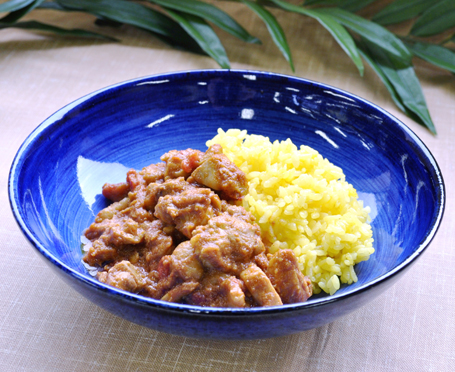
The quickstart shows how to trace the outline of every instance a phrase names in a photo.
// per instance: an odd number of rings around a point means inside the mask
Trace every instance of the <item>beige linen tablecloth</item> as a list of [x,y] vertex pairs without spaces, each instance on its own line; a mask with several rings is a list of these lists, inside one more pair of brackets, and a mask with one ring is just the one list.
[[[250,341],[203,341],[160,333],[123,320],[97,307],[63,283],[31,248],[15,223],[8,203],[7,186],[9,169],[15,153],[28,134],[47,117],[66,104],[97,89],[129,79],[162,72],[214,68],[219,67],[209,58],[171,49],[147,33],[124,26],[117,29],[105,28],[101,31],[118,38],[121,42],[103,42],[90,39],[60,37],[10,29],[0,31],[0,253],[0,371],[246,371],[250,372],[343,371],[455,371],[455,233],[453,229],[455,217],[453,188],[455,180],[454,156],[455,150],[455,76],[416,60],[416,69],[438,132],[436,136],[409,119],[397,109],[380,81],[368,66],[362,79],[354,65],[323,28],[311,19],[276,12],[284,26],[292,49],[296,67],[295,75],[330,84],[368,99],[389,111],[403,121],[426,143],[441,167],[447,188],[447,208],[442,225],[430,248],[402,279],[384,294],[359,310],[323,327],[287,337]],[[244,8],[230,4],[223,4],[249,31],[264,41],[262,46],[244,44],[220,31],[234,68],[265,70],[287,74],[293,73],[268,37],[265,25]],[[39,19],[61,25],[97,30],[92,17],[77,13],[67,14],[42,11]]]

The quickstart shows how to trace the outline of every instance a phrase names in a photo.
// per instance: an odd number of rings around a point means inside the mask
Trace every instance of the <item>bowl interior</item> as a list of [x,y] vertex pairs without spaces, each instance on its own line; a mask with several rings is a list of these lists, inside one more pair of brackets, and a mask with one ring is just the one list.
[[[196,148],[205,151],[205,142],[214,136],[218,127],[247,129],[249,133],[265,135],[272,140],[291,139],[297,145],[305,144],[314,148],[333,163],[343,168],[348,181],[354,185],[365,204],[370,206],[376,253],[369,260],[355,266],[359,281],[351,286],[344,286],[335,296],[352,291],[384,275],[420,254],[435,233],[437,222],[441,217],[443,185],[441,175],[430,153],[410,130],[384,111],[357,97],[331,87],[299,79],[264,73],[241,71],[216,71],[212,70],[147,77],[110,87],[78,100],[54,114],[32,133],[21,148],[13,164],[10,182],[10,197],[14,212],[24,232],[40,252],[59,265],[66,266],[88,280],[95,282],[81,263],[81,234],[93,220],[96,213],[108,204],[101,194],[101,187],[106,182],[121,182],[130,168],[139,169],[151,163],[158,162],[161,155],[171,149]],[[317,295],[311,301],[326,295]]]

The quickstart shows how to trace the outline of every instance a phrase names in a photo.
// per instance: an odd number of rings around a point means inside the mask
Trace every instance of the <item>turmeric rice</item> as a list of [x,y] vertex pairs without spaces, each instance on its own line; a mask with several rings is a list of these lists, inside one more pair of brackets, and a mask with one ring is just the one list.
[[298,148],[291,140],[271,142],[268,137],[252,134],[248,134],[246,130],[232,129],[225,131],[218,129],[218,134],[207,142],[207,146],[217,143],[223,147],[224,152],[247,176],[249,187],[248,193],[243,200],[243,207],[253,214],[261,229],[263,239],[271,254],[280,249],[292,249],[297,257],[302,273],[311,279],[315,294],[323,291],[332,295],[339,289],[342,283],[351,284],[357,281],[354,265],[369,258],[374,253],[372,232],[369,215],[370,209],[360,200],[354,187],[347,181],[342,169],[331,163],[311,147],[303,145]]

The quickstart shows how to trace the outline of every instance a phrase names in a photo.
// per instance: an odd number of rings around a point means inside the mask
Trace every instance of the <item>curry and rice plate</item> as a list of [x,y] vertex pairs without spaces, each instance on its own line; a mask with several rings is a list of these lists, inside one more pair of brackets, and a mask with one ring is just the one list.
[[369,258],[374,253],[372,231],[369,221],[369,207],[364,206],[353,186],[347,182],[342,169],[332,164],[315,150],[303,145],[298,148],[290,140],[270,142],[267,137],[251,134],[244,130],[231,129],[225,132],[220,128],[217,135],[207,143],[208,147],[216,142],[221,145],[226,155],[246,174],[249,187],[248,193],[243,200],[243,206],[254,215],[261,229],[263,240],[271,253],[287,248],[292,249],[296,256],[303,274],[309,277],[313,285],[313,293],[325,292],[333,295],[340,287],[340,283],[352,284],[357,281],[354,265]]
[[346,181],[342,170],[325,159],[316,151],[306,146],[297,147],[289,140],[271,143],[268,138],[233,129],[226,131],[219,129],[217,135],[207,143],[208,149],[205,153],[198,150],[172,150],[161,157],[162,162],[128,172],[126,182],[103,185],[103,195],[114,203],[98,213],[95,220],[85,232],[84,262],[90,273],[105,283],[124,290],[163,300],[205,306],[238,307],[269,306],[306,301],[313,293],[326,292],[333,295],[340,287],[340,282],[350,284],[357,280],[353,265],[368,258],[374,252],[371,226],[368,222],[368,209],[358,200],[356,190]]

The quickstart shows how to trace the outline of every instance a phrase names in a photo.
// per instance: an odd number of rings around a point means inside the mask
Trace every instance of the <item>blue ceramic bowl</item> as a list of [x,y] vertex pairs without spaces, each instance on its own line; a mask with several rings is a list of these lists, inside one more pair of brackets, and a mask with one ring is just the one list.
[[[432,154],[412,131],[384,110],[356,96],[326,85],[302,79],[269,73],[247,71],[210,70],[165,74],[137,79],[103,89],[80,99],[58,111],[34,130],[19,149],[11,168],[9,184],[9,196],[13,213],[22,231],[33,247],[65,282],[99,306],[132,322],[161,331],[193,337],[229,339],[264,338],[289,334],[317,327],[330,322],[364,305],[396,282],[426,249],[435,235],[443,215],[445,196],[442,175]],[[205,308],[164,302],[125,292],[99,282],[88,274],[81,262],[81,233],[93,220],[96,213],[108,204],[100,193],[103,182],[122,182],[129,168],[139,168],[159,161],[159,156],[171,149],[195,148],[205,150],[205,142],[214,136],[218,127],[247,129],[249,133],[265,135],[273,140],[291,138],[296,145],[305,144],[313,147],[335,164],[343,168],[348,180],[358,191],[361,199],[370,206],[376,253],[367,261],[356,266],[358,282],[350,286],[344,286],[333,296],[318,294],[305,303],[266,308],[239,309]]]

